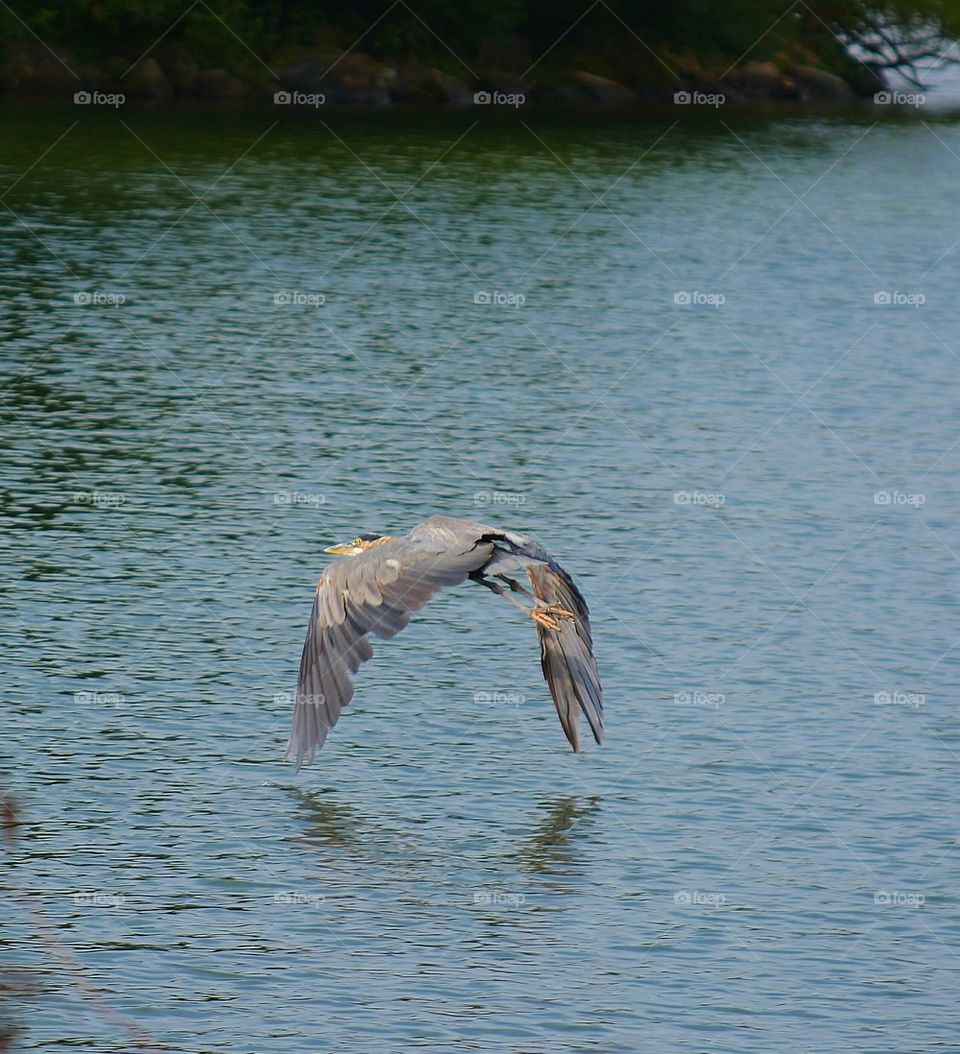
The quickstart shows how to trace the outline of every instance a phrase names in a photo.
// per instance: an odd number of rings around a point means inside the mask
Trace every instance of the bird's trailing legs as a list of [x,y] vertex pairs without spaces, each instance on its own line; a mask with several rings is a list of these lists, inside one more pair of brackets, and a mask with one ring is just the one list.
[[498,595],[503,597],[532,618],[542,627],[553,630],[559,629],[560,619],[575,620],[576,616],[571,612],[557,605],[546,605],[532,593],[515,580],[503,575],[495,576],[509,585],[511,592],[518,592],[534,600],[532,609],[517,600],[500,585],[485,576],[480,572],[475,572],[468,577],[485,586]]
[[502,574],[494,576],[508,584],[512,592],[518,592],[532,599],[537,600],[536,596],[514,579]]
[[[505,575],[496,575],[503,581],[507,583],[513,592],[518,592],[534,600],[535,604],[534,610],[529,613],[539,622],[539,615],[555,616],[562,619],[576,620],[575,614],[557,604],[549,605],[544,604],[536,595],[528,590],[515,580]],[[556,620],[548,618],[548,623]],[[548,628],[557,628],[554,624]]]

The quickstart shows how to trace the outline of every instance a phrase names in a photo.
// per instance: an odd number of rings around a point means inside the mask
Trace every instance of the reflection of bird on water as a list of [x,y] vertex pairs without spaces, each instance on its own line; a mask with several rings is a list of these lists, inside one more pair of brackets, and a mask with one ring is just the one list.
[[302,791],[299,787],[289,786],[283,788],[298,802],[308,822],[304,835],[307,839],[330,843],[349,850],[358,850],[364,843],[357,832],[361,822],[354,809],[347,805],[326,799],[318,794],[313,794]]
[[[579,716],[582,711],[598,744],[603,736],[603,704],[586,603],[570,576],[533,537],[465,520],[434,515],[401,538],[369,533],[325,551],[349,557],[328,567],[319,582],[302,655],[292,730],[286,752],[298,765],[313,758],[355,692],[349,675],[374,654],[368,636],[394,637],[439,588],[472,580],[511,602],[535,621],[540,643],[542,668],[565,734],[575,752],[580,750]],[[525,571],[533,592],[507,575]],[[514,598],[518,592],[534,602],[529,607]]]
[[548,802],[546,813],[532,838],[518,853],[518,857],[527,870],[539,873],[554,873],[565,870],[574,862],[571,847],[571,841],[575,830],[581,822],[592,817],[600,807],[600,798],[592,796],[583,800],[573,796],[564,796]]

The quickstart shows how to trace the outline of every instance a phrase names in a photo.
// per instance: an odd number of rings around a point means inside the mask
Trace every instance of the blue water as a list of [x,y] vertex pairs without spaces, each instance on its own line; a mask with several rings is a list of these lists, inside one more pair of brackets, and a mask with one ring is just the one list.
[[[960,127],[952,117],[666,115],[641,121],[284,118],[267,113],[82,113],[8,109],[3,121],[0,358],[5,671],[4,785],[23,813],[19,841],[10,848],[2,960],[24,990],[7,1008],[23,1051],[305,1052],[924,1052],[957,1050],[960,920],[957,899],[959,385],[957,282]],[[534,631],[516,610],[471,585],[439,596],[359,674],[357,694],[313,767],[296,775],[283,759],[300,648],[325,546],[367,530],[399,532],[437,511],[535,532],[577,578],[590,603],[607,704],[608,742],[571,755],[540,675]]]

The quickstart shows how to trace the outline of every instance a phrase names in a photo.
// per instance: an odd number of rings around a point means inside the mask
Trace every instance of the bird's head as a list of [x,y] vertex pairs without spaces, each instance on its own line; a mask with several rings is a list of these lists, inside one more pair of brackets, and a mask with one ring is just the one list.
[[336,544],[325,549],[326,553],[337,555],[357,555],[369,549],[391,540],[390,536],[383,535],[376,533],[363,533],[350,542]]

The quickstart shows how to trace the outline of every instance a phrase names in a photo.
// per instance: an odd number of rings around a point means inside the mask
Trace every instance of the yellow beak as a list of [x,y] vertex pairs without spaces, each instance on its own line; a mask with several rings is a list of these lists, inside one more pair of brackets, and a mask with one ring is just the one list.
[[336,555],[354,555],[363,551],[360,547],[356,546],[352,541],[348,543],[341,543],[328,547],[324,550],[326,553]]

